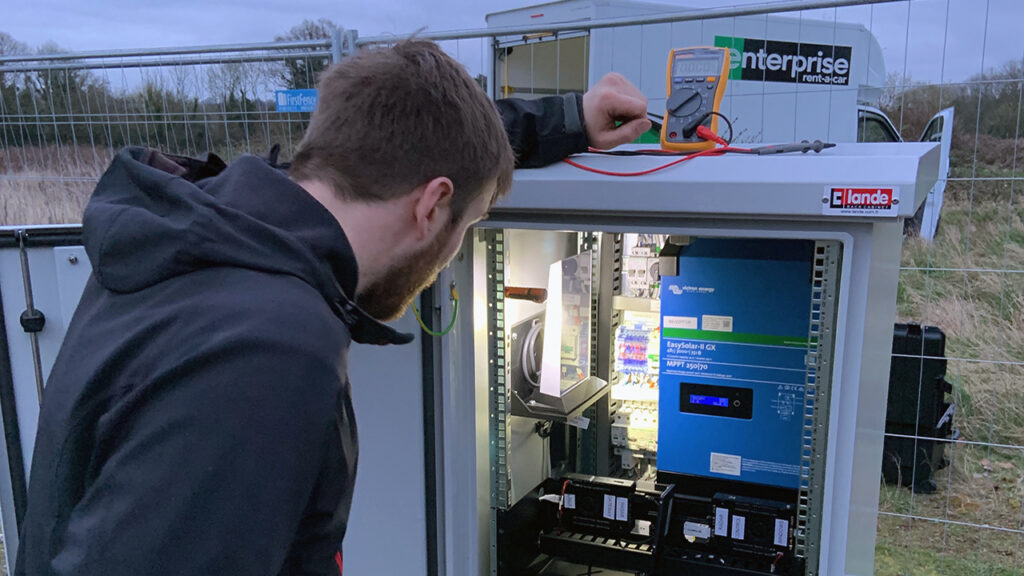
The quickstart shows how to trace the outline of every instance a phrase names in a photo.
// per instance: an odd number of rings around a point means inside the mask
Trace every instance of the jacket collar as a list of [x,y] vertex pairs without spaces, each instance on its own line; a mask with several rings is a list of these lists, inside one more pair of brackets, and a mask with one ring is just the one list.
[[[282,210],[280,206],[269,206],[261,203],[249,204],[250,195],[246,194],[245,186],[224,185],[227,190],[217,192],[226,202],[242,204],[241,209],[258,219],[270,221],[283,230],[292,232],[295,238],[308,246],[321,262],[318,286],[336,316],[346,324],[353,340],[359,343],[381,345],[410,343],[415,335],[400,332],[372,317],[355,303],[349,294],[354,293],[358,271],[356,260],[347,237],[336,219],[318,202],[303,189],[286,177],[287,164],[276,163],[277,149],[276,145],[267,158],[243,157],[230,167],[215,154],[209,153],[202,159],[160,153],[151,149],[140,151],[140,161],[163,171],[190,181],[211,192],[218,188],[218,176],[232,172],[231,168],[242,168],[245,173],[258,172],[264,183],[290,190],[294,201],[292,211]],[[238,188],[242,193],[235,195],[231,188]],[[276,174],[283,178],[276,183]]]
[[414,335],[398,331],[372,317],[345,295],[339,288],[340,296],[335,304],[335,314],[346,324],[354,341],[364,344],[384,345],[391,344],[399,345],[409,343],[414,339]]

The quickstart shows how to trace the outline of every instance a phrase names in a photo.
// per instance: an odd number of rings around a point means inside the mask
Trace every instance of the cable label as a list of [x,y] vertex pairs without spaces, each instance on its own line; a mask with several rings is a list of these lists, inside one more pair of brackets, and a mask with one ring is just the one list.
[[629,499],[622,497],[616,497],[616,521],[628,521],[629,515]]
[[731,537],[736,540],[745,540],[745,517],[743,516],[733,515],[732,520],[732,528]]
[[616,520],[616,497],[611,494],[605,494],[603,497],[603,517],[609,520]]
[[715,512],[714,535],[724,537],[728,536],[729,524],[729,510],[726,508],[716,507]]
[[785,519],[775,519],[775,526],[773,543],[777,546],[784,547],[788,546],[789,526],[789,521]]

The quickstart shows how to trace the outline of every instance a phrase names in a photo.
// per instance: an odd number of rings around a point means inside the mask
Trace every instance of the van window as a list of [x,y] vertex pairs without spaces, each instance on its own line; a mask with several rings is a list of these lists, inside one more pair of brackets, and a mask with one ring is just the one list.
[[862,111],[859,115],[858,128],[858,142],[898,142],[899,138],[892,130],[884,120],[876,114]]
[[926,128],[921,138],[921,142],[940,142],[941,140],[944,120],[944,116],[939,115],[932,119]]

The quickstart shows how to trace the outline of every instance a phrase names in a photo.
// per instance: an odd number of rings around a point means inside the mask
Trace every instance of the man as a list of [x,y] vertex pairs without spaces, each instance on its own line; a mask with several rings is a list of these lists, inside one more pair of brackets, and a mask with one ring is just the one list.
[[356,468],[357,436],[345,367],[349,341],[399,345],[412,339],[379,322],[397,318],[452,257],[466,232],[510,186],[515,151],[522,165],[542,165],[591,146],[609,147],[633,139],[649,127],[643,96],[620,77],[607,77],[585,95],[499,103],[500,114],[461,67],[432,43],[412,40],[388,49],[368,51],[331,69],[320,82],[320,105],[286,175],[269,160],[248,156],[226,168],[216,157],[204,162],[134,148],[120,152],[102,178],[84,214],[84,242],[94,269],[46,387],[36,442],[16,575],[338,574]]

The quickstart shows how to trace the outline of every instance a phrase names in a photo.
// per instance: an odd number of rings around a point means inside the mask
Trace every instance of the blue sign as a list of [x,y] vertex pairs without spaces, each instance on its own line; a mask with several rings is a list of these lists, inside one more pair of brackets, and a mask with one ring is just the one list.
[[276,108],[278,112],[313,112],[317,106],[318,98],[318,91],[315,89],[295,89],[291,90],[276,90]]

